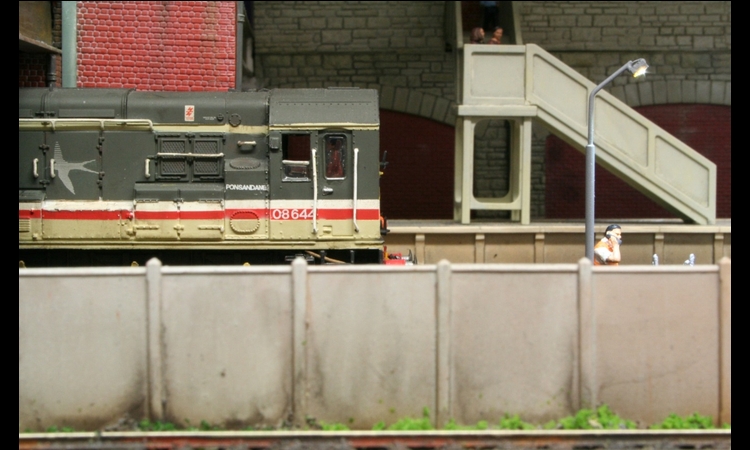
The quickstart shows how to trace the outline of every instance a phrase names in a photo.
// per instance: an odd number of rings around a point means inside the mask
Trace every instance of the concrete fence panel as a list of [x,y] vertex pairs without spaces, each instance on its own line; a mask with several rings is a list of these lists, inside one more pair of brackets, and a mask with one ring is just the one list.
[[578,326],[576,265],[570,265],[480,266],[456,265],[451,277],[451,403],[453,416],[459,423],[477,423],[480,419],[497,424],[504,414],[518,414],[537,423],[561,417],[576,409],[578,402]]
[[592,285],[595,320],[593,331],[596,337],[594,366],[586,369],[596,372],[596,383],[592,387],[596,392],[596,400],[607,404],[622,415],[649,424],[662,420],[671,413],[686,415],[699,411],[718,419],[719,411],[719,279],[717,266],[689,267],[640,267],[621,268],[615,272],[602,268],[594,268]]
[[276,425],[287,419],[293,409],[292,386],[292,288],[289,267],[267,268],[175,268],[165,267],[161,291],[162,301],[163,376],[166,420],[182,424],[186,418],[195,426],[202,421],[235,425]]
[[79,428],[97,429],[124,416],[143,417],[148,415],[147,398],[148,363],[146,354],[147,340],[146,280],[143,268],[128,269],[40,269],[19,278],[19,429],[39,430],[54,425],[74,424]]
[[367,428],[382,420],[390,424],[405,416],[420,417],[424,406],[434,410],[436,403],[436,279],[434,267],[416,267],[408,271],[385,267],[361,269],[356,267],[314,267],[309,271],[306,310],[306,343],[303,348],[306,358],[305,410],[308,415],[324,420],[344,423],[350,426]]

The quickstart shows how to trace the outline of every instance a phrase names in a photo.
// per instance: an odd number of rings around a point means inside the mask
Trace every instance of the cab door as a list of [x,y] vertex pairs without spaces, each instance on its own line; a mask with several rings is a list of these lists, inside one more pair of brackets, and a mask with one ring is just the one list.
[[318,205],[319,238],[324,239],[351,239],[355,232],[356,218],[353,211],[355,190],[354,185],[355,180],[354,165],[355,156],[351,143],[351,135],[343,131],[319,132],[318,143],[319,152]]
[[317,141],[317,133],[313,131],[273,131],[269,137],[269,157],[270,179],[269,194],[270,199],[269,218],[270,235],[272,240],[317,240],[317,210],[316,212],[318,170],[316,166],[317,156],[317,149],[314,145]]

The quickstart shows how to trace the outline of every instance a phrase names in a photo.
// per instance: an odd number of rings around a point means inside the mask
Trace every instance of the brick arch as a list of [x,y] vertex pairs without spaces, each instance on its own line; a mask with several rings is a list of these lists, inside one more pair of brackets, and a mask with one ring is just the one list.
[[[718,219],[731,218],[731,106],[723,104],[672,103],[635,106],[635,110],[706,157],[717,165],[716,215]],[[546,175],[545,192],[545,217],[552,219],[580,219],[584,218],[585,166],[585,156],[554,135],[547,137],[545,152]],[[596,217],[604,219],[671,218],[677,217],[663,208],[609,172],[597,165],[596,180]]]
[[451,100],[415,90],[401,87],[383,86],[379,89],[380,93],[380,108],[383,109],[425,118],[455,127],[456,116],[455,111],[455,103]]
[[731,106],[731,81],[717,80],[646,80],[613,87],[609,90],[611,94],[631,107],[636,108],[642,106],[677,104],[698,104]]

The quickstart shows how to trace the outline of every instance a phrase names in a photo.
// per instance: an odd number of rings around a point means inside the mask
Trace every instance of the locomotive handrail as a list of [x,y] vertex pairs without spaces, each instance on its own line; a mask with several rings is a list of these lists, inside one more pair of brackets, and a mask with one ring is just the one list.
[[160,152],[155,155],[160,156],[168,156],[173,157],[178,156],[191,157],[195,157],[199,158],[203,157],[208,158],[220,158],[225,155],[222,153],[203,154],[199,153],[180,153]]
[[357,172],[358,162],[358,154],[359,150],[355,146],[354,151],[354,160],[353,164],[354,166],[353,183],[354,183],[353,190],[353,225],[356,232],[359,232],[357,221],[357,188],[358,184],[357,180],[358,170]]
[[317,191],[317,158],[316,160],[317,152],[317,148],[312,148],[313,186],[313,233],[317,235],[317,202],[318,198]]
[[101,129],[103,130],[105,126],[105,123],[112,123],[115,125],[147,125],[152,132],[153,130],[153,122],[149,119],[106,119],[84,118],[19,118],[19,125],[23,123],[38,123],[43,126],[50,125],[55,132],[57,123],[99,123]]

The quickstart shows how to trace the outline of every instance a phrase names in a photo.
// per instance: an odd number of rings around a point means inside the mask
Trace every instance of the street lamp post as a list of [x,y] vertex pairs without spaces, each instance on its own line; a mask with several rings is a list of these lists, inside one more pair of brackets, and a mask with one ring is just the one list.
[[586,179],[585,192],[585,221],[586,257],[593,262],[594,254],[594,228],[595,165],[594,124],[594,99],[599,90],[600,90],[623,72],[627,70],[635,77],[644,75],[648,66],[645,59],[636,59],[628,62],[596,87],[590,94],[588,112],[588,144],[586,148],[586,171],[585,175]]

